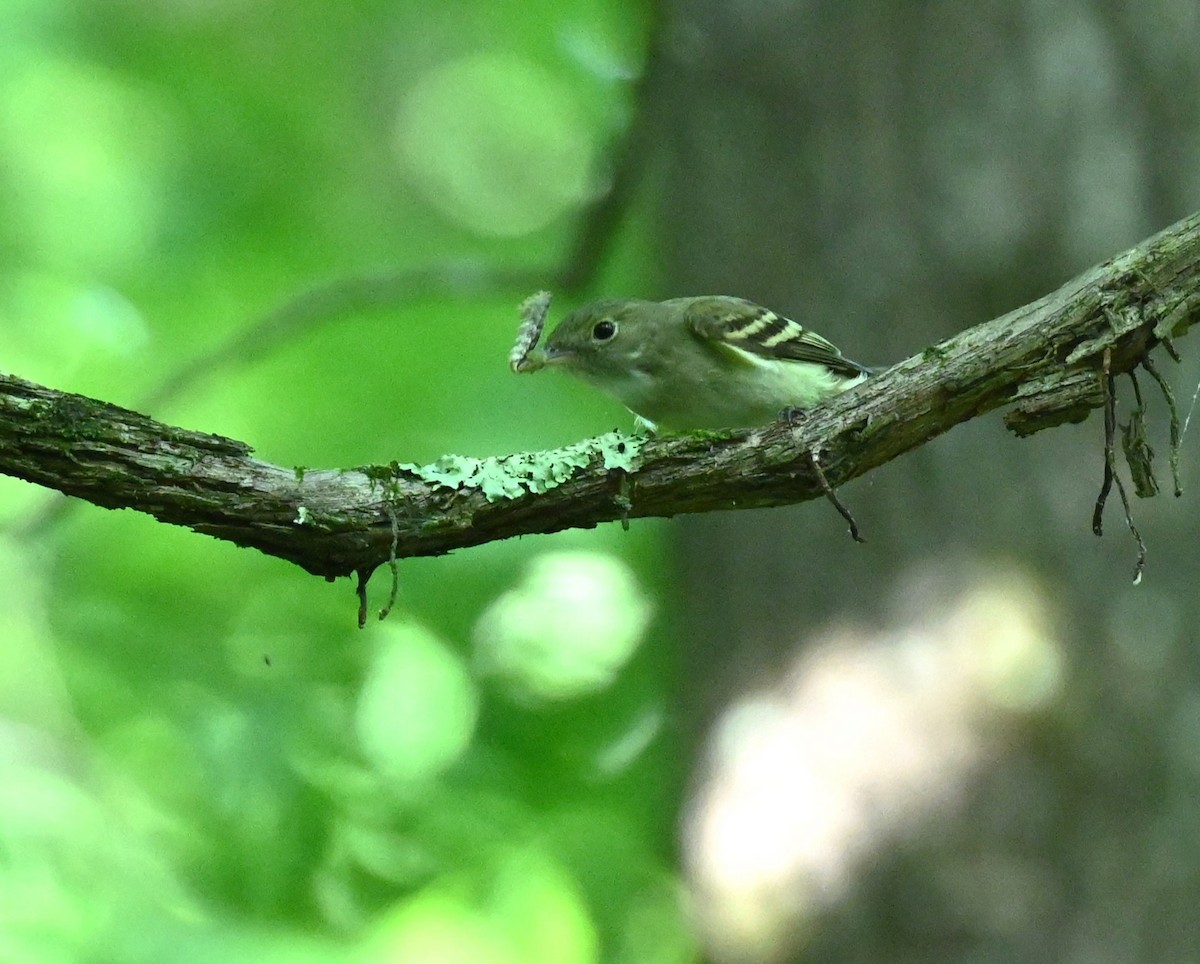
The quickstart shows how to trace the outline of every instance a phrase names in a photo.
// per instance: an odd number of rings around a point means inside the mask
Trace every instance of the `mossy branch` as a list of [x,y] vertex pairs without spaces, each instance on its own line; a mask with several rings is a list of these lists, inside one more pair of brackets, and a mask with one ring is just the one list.
[[609,435],[555,451],[483,461],[450,457],[424,469],[399,464],[343,470],[296,470],[263,462],[242,442],[170,426],[117,406],[0,375],[0,471],[109,508],[133,508],[159,519],[281,557],[326,578],[371,571],[391,557],[434,555],[499,539],[651,516],[782,505],[824,496],[810,453],[817,452],[824,476],[833,486],[854,478],[978,415],[1008,405],[1007,425],[1021,435],[1085,417],[1105,402],[1104,357],[1113,376],[1135,370],[1160,343],[1174,354],[1171,339],[1183,335],[1200,314],[1200,218],[1199,213],[1075,279],[1050,295],[923,351],[796,421],[724,434],[709,433],[649,439]]

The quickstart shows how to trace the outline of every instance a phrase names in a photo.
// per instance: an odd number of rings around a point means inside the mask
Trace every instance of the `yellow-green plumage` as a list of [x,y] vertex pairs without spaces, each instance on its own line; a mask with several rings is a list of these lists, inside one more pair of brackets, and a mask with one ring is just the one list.
[[612,395],[650,425],[676,429],[744,427],[769,423],[787,408],[808,408],[861,382],[872,370],[843,357],[834,345],[795,322],[743,299],[724,296],[702,296],[657,302],[628,299],[599,301],[575,310],[560,322],[547,341],[543,356],[546,364],[564,369]]

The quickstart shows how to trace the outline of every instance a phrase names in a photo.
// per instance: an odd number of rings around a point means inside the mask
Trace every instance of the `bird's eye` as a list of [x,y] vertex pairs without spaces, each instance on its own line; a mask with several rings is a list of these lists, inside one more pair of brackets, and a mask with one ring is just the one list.
[[592,336],[595,341],[603,342],[609,340],[614,337],[618,330],[615,322],[609,319],[605,319],[596,323],[592,330]]

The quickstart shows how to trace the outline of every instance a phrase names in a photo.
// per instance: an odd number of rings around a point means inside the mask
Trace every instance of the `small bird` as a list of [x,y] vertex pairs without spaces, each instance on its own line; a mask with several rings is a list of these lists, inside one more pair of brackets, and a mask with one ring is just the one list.
[[725,296],[697,296],[657,302],[632,299],[602,300],[574,310],[559,323],[538,355],[538,366],[559,367],[617,398],[650,429],[703,429],[749,427],[769,423],[788,410],[808,408],[860,383],[875,370],[845,358],[833,344],[798,323],[744,299]]

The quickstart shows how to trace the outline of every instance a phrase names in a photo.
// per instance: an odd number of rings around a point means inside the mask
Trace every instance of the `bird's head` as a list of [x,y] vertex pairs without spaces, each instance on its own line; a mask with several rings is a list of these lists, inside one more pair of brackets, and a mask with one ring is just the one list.
[[563,318],[548,338],[543,350],[543,360],[546,365],[564,368],[584,378],[601,378],[611,374],[622,374],[638,368],[639,358],[647,347],[645,326],[654,324],[655,303],[630,299],[609,299],[595,302],[576,309]]

